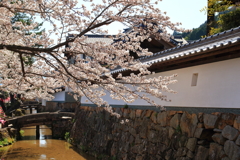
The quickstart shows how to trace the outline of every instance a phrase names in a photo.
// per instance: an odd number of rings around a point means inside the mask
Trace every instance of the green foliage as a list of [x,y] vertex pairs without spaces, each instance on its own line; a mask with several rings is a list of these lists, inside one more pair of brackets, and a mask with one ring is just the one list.
[[227,13],[220,15],[219,22],[221,26],[222,30],[221,28],[221,31],[224,31],[229,29],[240,26],[240,9],[236,9],[236,10],[231,11]]
[[71,122],[71,123],[75,123],[76,119],[73,118]]
[[103,154],[101,154],[97,156],[97,159],[100,160],[106,160],[108,156]]
[[226,10],[230,7],[234,6],[234,5],[231,0],[220,0],[222,1],[216,0],[208,0],[208,6],[206,6],[199,11],[201,12],[205,12],[206,15],[208,12],[208,15],[214,15],[215,12],[222,12]]
[[15,139],[13,138],[8,137],[10,138],[4,138],[4,139],[0,141],[0,146],[6,146],[11,144],[15,142]]
[[81,145],[80,148],[83,152],[87,152],[88,151],[88,147],[86,146]]
[[182,133],[180,125],[179,124],[175,131],[176,133],[181,134]]
[[216,19],[217,19],[217,21],[214,27],[212,27],[210,31],[210,35],[211,35],[228,30],[236,27],[240,26],[240,9],[235,9],[237,10],[227,11],[225,13],[221,13]]
[[[34,21],[33,17],[32,17],[29,15],[25,13],[23,13],[17,12],[12,19],[11,22],[13,24],[17,22],[23,22],[21,23],[25,26],[28,26],[34,23]],[[24,34],[29,35],[33,33],[33,32],[37,35],[42,35],[42,32],[45,30],[40,30],[41,28],[43,23],[38,23],[38,24],[34,29],[30,31],[26,30],[26,33]],[[13,28],[18,30],[18,28],[16,27]]]
[[[13,24],[17,22],[21,22],[24,26],[28,26],[34,23],[34,18],[29,15],[25,13],[24,13],[19,12],[15,13],[14,17],[12,17],[11,23]],[[41,30],[41,28],[43,24],[44,23],[38,23],[38,24],[34,29],[29,31],[30,30],[26,30],[25,33],[27,35],[31,35],[29,34],[35,33],[37,35],[42,35],[42,32],[44,32],[44,29]],[[34,63],[34,58],[31,56],[27,55],[22,57],[24,62],[26,65],[30,65]],[[35,44],[34,46],[36,47],[40,47],[42,45]],[[13,27],[13,29],[19,30],[19,28],[17,27]]]
[[111,157],[111,160],[117,160],[117,158],[118,157],[115,156]]
[[70,137],[70,133],[68,132],[66,132],[64,137],[65,139],[65,140],[69,141]]
[[24,130],[20,130],[19,132],[21,137],[24,137]]
[[128,109],[129,107],[126,103],[124,106],[124,109]]
[[182,36],[184,38],[187,40],[197,40],[201,38],[203,38],[201,37],[206,35],[206,32],[207,26],[206,22],[202,24],[197,28],[193,29],[192,32],[187,33],[183,33]]
[[15,112],[15,116],[23,116],[24,115],[21,109],[19,108],[20,109],[16,109]]

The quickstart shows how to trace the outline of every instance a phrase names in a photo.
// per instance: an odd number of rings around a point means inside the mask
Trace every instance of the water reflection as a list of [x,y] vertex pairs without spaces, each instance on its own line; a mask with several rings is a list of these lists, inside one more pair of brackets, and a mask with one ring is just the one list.
[[81,155],[74,151],[73,147],[68,143],[63,140],[59,140],[51,139],[51,129],[44,125],[43,125],[41,126],[40,127],[40,136],[39,140],[36,140],[36,127],[32,127],[22,128],[24,131],[24,135],[23,140],[18,141],[15,143],[10,147],[2,147],[5,148],[5,152],[1,152],[1,147],[0,150],[0,159],[3,160],[57,160],[93,160],[95,159],[91,157],[86,155]]

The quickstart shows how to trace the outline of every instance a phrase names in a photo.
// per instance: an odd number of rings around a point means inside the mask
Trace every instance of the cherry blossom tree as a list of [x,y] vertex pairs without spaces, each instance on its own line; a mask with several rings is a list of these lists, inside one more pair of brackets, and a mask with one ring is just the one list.
[[[153,54],[146,49],[142,49],[139,44],[147,38],[150,42],[152,37],[160,39],[169,40],[170,36],[167,32],[167,29],[182,31],[178,27],[181,23],[172,23],[167,15],[154,6],[161,0],[155,0],[155,2],[148,0],[102,0],[97,4],[92,0],[84,0],[82,1],[74,0],[0,0],[0,75],[1,90],[21,94],[29,98],[40,97],[46,99],[53,99],[52,94],[57,87],[64,86],[71,88],[75,97],[86,96],[91,101],[99,106],[104,105],[111,113],[111,106],[101,98],[108,91],[113,99],[121,99],[128,103],[130,103],[139,98],[145,100],[154,105],[158,105],[145,95],[149,94],[166,101],[166,96],[161,92],[175,92],[168,88],[169,84],[175,83],[174,76],[164,77],[147,78],[146,75],[153,74],[147,69],[149,65],[144,64],[130,56],[128,52],[133,51],[139,56],[148,56]],[[96,34],[107,34],[108,32],[104,27],[114,22],[120,22],[133,28],[130,33],[120,33],[111,38],[119,39],[110,46],[100,41],[96,43],[86,43],[84,35],[90,32]],[[29,25],[25,25],[21,22],[11,23],[11,19],[17,12],[22,12],[32,17],[40,17],[44,22],[48,22],[53,29],[47,30],[40,35],[30,31],[37,27],[38,23],[33,23]],[[117,77],[113,77],[111,71],[120,67],[133,71],[139,71],[139,74],[131,74],[128,76],[122,76],[120,72]],[[30,64],[24,63],[29,56],[34,57],[34,63]],[[75,58],[74,64],[69,62],[65,54],[70,55]],[[58,35],[58,39],[55,42],[51,37],[52,34]],[[70,33],[74,33],[74,37],[66,40],[66,37]],[[80,58],[81,53],[92,58],[84,59]],[[65,49],[66,44],[72,47]]]

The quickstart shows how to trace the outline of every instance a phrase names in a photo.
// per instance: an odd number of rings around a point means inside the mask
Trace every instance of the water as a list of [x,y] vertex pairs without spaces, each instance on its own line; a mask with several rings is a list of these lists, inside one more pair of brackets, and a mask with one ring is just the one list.
[[74,149],[70,144],[63,140],[59,140],[51,139],[51,129],[44,125],[40,126],[40,136],[39,140],[36,140],[36,126],[23,128],[21,129],[24,130],[24,135],[23,140],[18,141],[16,142],[12,145],[6,147],[0,148],[0,160],[95,160],[94,158],[86,155],[77,153]]

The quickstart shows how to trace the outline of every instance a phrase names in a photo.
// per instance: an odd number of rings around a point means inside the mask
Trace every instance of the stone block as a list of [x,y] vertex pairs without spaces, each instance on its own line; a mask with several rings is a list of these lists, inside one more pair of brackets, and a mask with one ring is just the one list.
[[236,142],[235,140],[236,145],[240,146],[240,135],[239,135],[236,140]]
[[222,131],[222,129],[215,129],[217,128],[213,129],[214,132],[221,133]]
[[135,128],[129,127],[129,131],[132,136],[136,137],[136,132]]
[[139,118],[138,118],[134,120],[133,126],[135,129],[139,126],[142,126],[142,120]]
[[211,143],[209,141],[205,140],[200,140],[196,143],[199,145],[203,145],[207,146]]
[[147,148],[149,148],[147,150],[148,154],[155,155],[157,154],[158,150],[158,149],[155,144],[151,143],[149,143]]
[[194,152],[196,147],[197,141],[197,139],[195,138],[189,138],[187,142],[186,149],[187,147],[190,151]]
[[223,146],[220,145],[216,143],[212,143],[210,144],[209,153],[209,160],[220,160],[221,159],[222,149],[223,151]]
[[136,135],[135,142],[135,144],[139,144],[143,142],[141,140],[139,135],[140,134]]
[[223,129],[226,125],[233,125],[234,123],[234,122],[236,115],[235,115],[231,113],[222,113],[220,117],[219,118],[218,127],[219,129]]
[[228,157],[232,160],[239,160],[240,158],[240,147],[237,146],[233,141],[227,140],[224,145],[224,150]]
[[174,130],[171,126],[169,129],[169,137],[167,137],[171,139],[174,133],[175,133],[175,128]]
[[147,110],[143,110],[143,111],[140,118],[144,118],[147,112]]
[[226,126],[225,126],[222,132],[222,136],[230,140],[235,140],[239,134],[239,131],[236,129],[228,125]]
[[175,128],[173,129],[177,129],[180,125],[181,114],[180,116],[180,114],[176,114],[171,118],[170,123],[170,127]]
[[195,130],[197,126],[198,120],[196,114],[192,114],[192,115],[186,112],[185,111],[181,117],[180,126],[182,133],[187,134],[189,138],[190,137],[193,137],[194,135]]
[[196,152],[195,159],[193,160],[207,160],[208,158],[208,154],[207,154],[209,151],[209,149],[202,146],[199,146],[197,149],[197,154]]
[[169,160],[173,159],[173,150],[171,149],[167,151],[165,156],[165,160]]
[[143,110],[137,109],[136,112],[136,117],[139,118],[140,118],[143,112]]
[[145,158],[141,155],[137,155],[136,158],[136,160],[145,160],[142,158]]
[[136,114],[135,110],[131,109],[133,110],[130,110],[130,112],[129,116],[131,119],[135,119]]
[[165,112],[160,112],[162,113],[158,113],[157,118],[157,123],[158,123],[162,126],[166,126],[167,122],[167,113]]
[[203,117],[204,113],[200,112],[199,114],[198,112],[198,119],[200,123],[203,123]]
[[177,111],[178,114],[183,114],[183,111]]
[[203,119],[205,128],[208,129],[213,129],[217,127],[218,117],[219,116],[208,114],[204,114]]
[[234,128],[235,128],[239,130],[240,132],[240,116],[237,116],[234,121],[234,126],[233,124]]
[[223,137],[221,133],[215,133],[212,137],[213,141],[219,144],[224,145],[224,144],[227,139]]
[[180,147],[185,147],[187,143],[188,139],[186,136],[183,135],[180,137],[179,144]]
[[186,156],[187,152],[187,148],[183,147],[179,147],[181,148],[178,148],[176,155],[177,157],[181,157]]
[[125,118],[129,118],[130,109],[123,109],[123,117]]
[[155,143],[159,141],[160,140],[158,136],[156,131],[154,130],[149,130],[147,134],[148,141]]
[[142,152],[144,149],[144,145],[142,144],[137,144],[139,145],[135,145],[131,147],[131,152],[134,153],[138,154],[142,154]]
[[204,124],[202,123],[198,123],[197,126],[197,128],[203,128],[204,126]]
[[147,134],[149,122],[148,119],[144,119],[142,122],[142,126],[140,127],[139,128],[139,134],[141,138],[147,138]]
[[192,151],[188,150],[187,155],[187,157],[192,158],[190,159],[194,158],[194,155]]
[[152,113],[154,112],[151,110],[147,110],[146,113],[145,117],[150,118]]
[[205,128],[196,128],[194,135],[194,137],[199,138],[200,138],[204,129]]
[[151,115],[150,120],[151,118],[152,122],[156,124],[157,122],[157,112],[155,110]]
[[170,110],[171,111],[167,111],[167,115],[170,116],[174,116],[177,112],[178,111],[174,111]]
[[118,143],[114,142],[111,148],[111,155],[114,156],[117,154],[118,150]]

